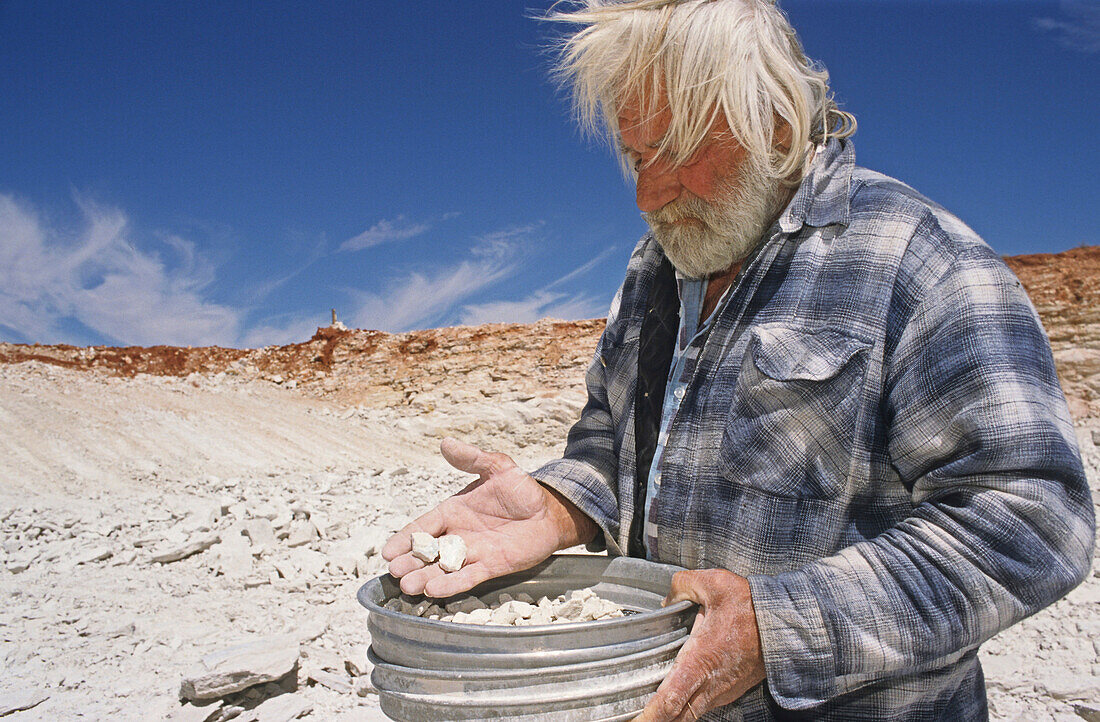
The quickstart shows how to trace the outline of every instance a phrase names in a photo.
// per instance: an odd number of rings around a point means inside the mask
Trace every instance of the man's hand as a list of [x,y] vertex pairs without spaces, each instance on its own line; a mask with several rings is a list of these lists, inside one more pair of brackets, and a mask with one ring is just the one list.
[[[480,475],[478,479],[431,511],[416,519],[392,537],[381,552],[389,563],[389,573],[399,578],[402,592],[441,598],[464,592],[486,580],[532,567],[559,549],[590,541],[596,533],[596,525],[572,504],[521,470],[509,456],[497,453],[488,453],[472,445],[449,438],[442,441],[441,450],[448,463],[460,470]],[[411,555],[411,533],[420,530],[437,537],[444,534],[458,534],[467,544],[467,561],[458,572],[445,573],[436,563],[428,565]]]
[[723,569],[678,572],[674,577],[665,605],[686,599],[694,601],[701,607],[688,640],[681,649],[669,673],[635,722],[693,722],[708,711],[735,701],[766,677],[757,625],[748,582],[745,578]]

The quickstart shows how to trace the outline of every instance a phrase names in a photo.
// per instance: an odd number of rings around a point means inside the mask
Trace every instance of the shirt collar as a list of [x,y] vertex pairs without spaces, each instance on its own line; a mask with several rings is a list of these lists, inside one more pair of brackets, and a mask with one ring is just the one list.
[[820,227],[836,224],[847,225],[849,221],[850,183],[855,164],[854,148],[850,141],[830,138],[825,145],[818,146],[808,174],[803,180],[789,204],[778,220],[782,231],[789,234],[797,231],[804,225]]

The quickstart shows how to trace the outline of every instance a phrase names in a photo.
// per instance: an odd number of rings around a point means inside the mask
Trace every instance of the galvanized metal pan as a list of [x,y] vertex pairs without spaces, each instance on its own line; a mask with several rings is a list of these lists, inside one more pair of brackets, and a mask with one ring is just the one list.
[[425,619],[386,609],[381,605],[401,593],[395,580],[387,575],[371,580],[359,590],[358,599],[370,612],[368,623],[375,669],[371,680],[379,690],[382,711],[395,720],[551,720],[563,722],[628,719],[640,711],[665,675],[688,635],[698,607],[687,601],[661,608],[677,567],[630,558],[583,555],[555,555],[534,568],[484,583],[470,592],[492,605],[501,593],[554,597],[572,590],[591,587],[601,596],[638,613],[622,617],[587,622],[518,627],[468,625]]

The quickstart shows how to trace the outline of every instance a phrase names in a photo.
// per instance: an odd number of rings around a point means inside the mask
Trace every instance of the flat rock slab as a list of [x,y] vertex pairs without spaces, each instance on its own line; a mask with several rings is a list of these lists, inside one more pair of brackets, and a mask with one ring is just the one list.
[[300,652],[299,643],[293,637],[277,636],[231,647],[202,657],[202,667],[183,679],[180,691],[181,698],[194,701],[214,699],[243,690],[254,685],[278,680],[296,668]]
[[289,722],[306,714],[313,710],[313,704],[307,700],[291,694],[285,694],[268,699],[250,711],[243,714],[236,719],[246,722]]
[[219,535],[215,534],[191,540],[183,544],[154,553],[151,558],[155,563],[169,563],[183,559],[206,550],[221,540]]
[[40,690],[22,690],[24,691],[11,692],[0,696],[0,716],[4,716],[19,711],[30,709],[40,704],[44,701],[49,698],[49,694]]
[[223,706],[223,701],[219,701],[202,706],[197,706],[190,704],[186,704],[172,711],[166,719],[166,722],[205,722],[218,715]]

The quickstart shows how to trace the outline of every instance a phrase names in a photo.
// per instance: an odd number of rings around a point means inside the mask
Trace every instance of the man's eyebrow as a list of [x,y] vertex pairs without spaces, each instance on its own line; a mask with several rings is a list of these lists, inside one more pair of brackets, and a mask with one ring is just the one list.
[[[638,152],[628,146],[619,138],[616,143],[621,154],[625,154],[636,153]],[[646,148],[652,150],[659,150],[661,142],[664,138],[663,136],[652,143],[646,143]]]

